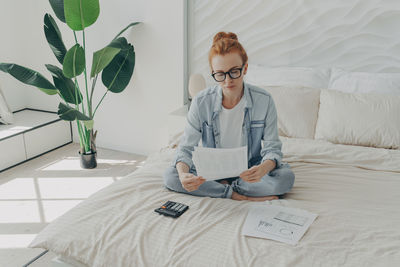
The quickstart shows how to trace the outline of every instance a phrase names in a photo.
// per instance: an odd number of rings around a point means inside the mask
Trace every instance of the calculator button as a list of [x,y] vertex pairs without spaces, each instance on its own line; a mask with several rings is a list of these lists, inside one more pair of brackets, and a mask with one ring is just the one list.
[[173,212],[168,210],[164,210],[163,213],[167,215],[174,216],[175,216],[177,215]]

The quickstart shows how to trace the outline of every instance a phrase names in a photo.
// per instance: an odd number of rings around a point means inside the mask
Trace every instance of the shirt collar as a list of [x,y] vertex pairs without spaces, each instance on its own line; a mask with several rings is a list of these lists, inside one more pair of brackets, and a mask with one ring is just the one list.
[[[214,114],[217,113],[219,113],[222,109],[222,87],[219,85],[218,84],[217,91],[217,95],[214,108]],[[243,82],[244,88],[244,93],[243,97],[245,98],[245,108],[252,108],[253,104],[252,100],[247,83]]]
[[253,104],[252,97],[251,97],[249,88],[247,83],[244,82],[244,94],[246,102],[246,108],[250,109],[251,107],[252,109]]

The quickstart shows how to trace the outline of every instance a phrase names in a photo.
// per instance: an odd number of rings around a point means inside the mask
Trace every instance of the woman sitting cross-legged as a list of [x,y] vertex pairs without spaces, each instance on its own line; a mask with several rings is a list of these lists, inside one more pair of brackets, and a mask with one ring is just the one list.
[[[248,63],[247,55],[234,33],[219,32],[215,36],[209,54],[209,62],[212,76],[217,84],[198,93],[193,99],[188,113],[186,126],[176,153],[176,157],[172,165],[164,173],[164,183],[167,188],[174,191],[199,196],[206,196],[218,198],[230,198],[236,200],[262,201],[275,199],[290,191],[294,183],[295,176],[288,163],[282,162],[281,142],[278,135],[277,114],[273,99],[267,91],[244,82],[243,77],[247,73]],[[201,138],[203,147],[220,148],[232,148],[244,146],[248,146],[249,169],[241,173],[239,177],[228,177],[213,181],[197,175],[192,159],[192,152],[199,143]]]

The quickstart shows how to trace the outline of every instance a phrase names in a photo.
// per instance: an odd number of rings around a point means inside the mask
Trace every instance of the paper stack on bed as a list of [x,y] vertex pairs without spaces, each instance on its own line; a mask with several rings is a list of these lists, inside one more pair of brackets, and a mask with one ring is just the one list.
[[258,237],[270,239],[294,245],[296,245],[313,222],[318,215],[304,210],[303,210],[286,207],[275,205],[264,206],[258,205],[253,205],[250,209],[244,225],[242,229],[242,234],[248,236]]

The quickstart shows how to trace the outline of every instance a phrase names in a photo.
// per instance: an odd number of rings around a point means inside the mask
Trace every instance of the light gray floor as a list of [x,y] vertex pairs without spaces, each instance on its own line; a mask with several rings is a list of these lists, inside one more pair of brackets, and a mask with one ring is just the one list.
[[[95,192],[139,168],[144,164],[146,156],[98,148],[98,165],[96,169],[84,170],[80,168],[78,154],[79,144],[70,144],[6,171],[0,173],[0,266],[12,267],[16,266],[20,267],[45,250],[26,248],[32,239],[48,224],[56,218]],[[42,267],[51,266],[51,259],[55,257],[54,253],[49,252],[29,266],[36,267]]]

